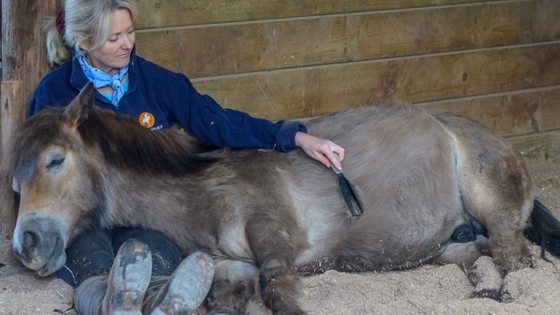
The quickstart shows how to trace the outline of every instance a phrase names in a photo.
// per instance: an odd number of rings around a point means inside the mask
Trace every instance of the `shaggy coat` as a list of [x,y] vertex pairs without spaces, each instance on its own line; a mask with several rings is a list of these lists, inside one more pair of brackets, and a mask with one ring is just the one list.
[[[410,106],[364,107],[306,120],[309,133],[332,140],[346,148],[343,172],[357,187],[365,209],[361,216],[352,217],[340,191],[336,174],[297,150],[291,153],[208,148],[180,130],[153,132],[124,117],[93,107],[93,87],[89,84],[65,110],[44,110],[27,120],[14,137],[13,147],[4,167],[4,180],[12,182],[12,190],[3,195],[17,219],[13,240],[14,254],[28,267],[45,277],[62,267],[66,259],[64,250],[78,234],[93,227],[140,226],[162,231],[180,245],[185,255],[198,249],[211,254],[215,261],[216,272],[207,307],[209,311],[243,313],[246,301],[256,290],[275,314],[304,314],[297,302],[297,276],[319,273],[329,269],[351,272],[410,268],[427,263],[457,263],[468,267],[481,255],[490,254],[501,273],[532,265],[524,230],[535,240],[547,244],[559,230],[557,222],[544,207],[535,207],[532,180],[523,159],[511,144],[474,121],[446,113],[432,114]],[[527,228],[530,217],[534,227]]]

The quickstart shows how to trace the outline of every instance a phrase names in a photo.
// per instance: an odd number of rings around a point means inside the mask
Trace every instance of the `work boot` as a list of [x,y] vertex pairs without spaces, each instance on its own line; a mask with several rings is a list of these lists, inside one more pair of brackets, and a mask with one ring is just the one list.
[[111,270],[108,277],[107,290],[103,302],[103,314],[125,315],[142,314],[142,307],[146,290],[150,282],[151,277],[152,263],[151,253],[148,246],[135,239],[130,239],[121,246],[116,256]]
[[[168,279],[164,286],[157,290],[148,290],[146,298],[146,302],[145,314],[158,315],[187,315],[199,306],[204,300],[209,290],[212,283],[214,271],[214,264],[212,258],[208,255],[201,252],[195,252],[184,259],[172,275]],[[151,302],[147,301],[153,297],[156,298]]]
[[97,315],[101,314],[100,312],[103,300],[107,291],[107,283],[108,275],[102,275],[100,276],[94,276],[86,279],[76,290],[74,297],[74,308],[79,315]]

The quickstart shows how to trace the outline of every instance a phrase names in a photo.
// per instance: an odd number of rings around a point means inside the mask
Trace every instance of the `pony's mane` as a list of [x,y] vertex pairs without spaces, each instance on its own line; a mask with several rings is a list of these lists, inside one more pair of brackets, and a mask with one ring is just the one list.
[[155,174],[161,174],[180,175],[199,171],[204,169],[217,160],[221,154],[207,154],[218,148],[203,143],[181,130],[175,129],[170,129],[162,131],[152,131],[145,128],[128,116],[118,115],[113,112],[93,107],[89,114],[87,119],[78,126],[78,130],[83,140],[86,145],[98,145],[105,157],[107,163],[120,168]]
[[[222,151],[213,146],[204,144],[184,132],[174,129],[163,131],[151,131],[141,126],[129,117],[117,115],[112,112],[93,107],[86,120],[79,125],[78,130],[86,145],[99,147],[105,157],[105,162],[117,167],[134,171],[155,174],[167,174],[178,176],[203,170],[223,156]],[[49,107],[42,110],[25,121],[13,136],[10,148],[4,154],[0,171],[0,180],[4,188],[0,195],[5,207],[2,212],[4,217],[3,226],[8,232],[14,230],[19,204],[19,199],[17,195],[12,189],[12,179],[17,166],[22,165],[24,170],[29,166],[34,164],[46,146],[52,143],[63,145],[70,142],[70,138],[61,136],[66,118],[63,114],[64,108]]]
[[[104,156],[107,164],[123,169],[153,174],[164,174],[179,175],[196,172],[206,168],[221,156],[216,147],[204,144],[186,133],[177,129],[170,129],[162,131],[151,131],[143,127],[131,118],[127,116],[117,114],[94,106],[88,114],[87,118],[77,127],[85,146],[98,146]],[[67,140],[60,136],[65,119],[62,108],[46,108],[28,119],[16,133],[12,153],[18,159],[12,163],[32,163],[48,143],[60,143]]]

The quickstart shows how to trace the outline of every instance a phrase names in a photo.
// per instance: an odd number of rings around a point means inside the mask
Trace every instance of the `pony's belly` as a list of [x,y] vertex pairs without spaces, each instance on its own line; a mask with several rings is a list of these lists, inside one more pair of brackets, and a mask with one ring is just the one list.
[[376,252],[374,259],[377,270],[392,270],[413,268],[420,265],[428,263],[441,254],[444,250],[447,242],[442,240],[427,244],[386,244],[386,246],[381,246]]
[[448,209],[447,213],[427,211],[427,207],[424,211],[408,211],[398,213],[380,205],[371,209],[354,220],[339,224],[337,229],[327,224],[325,229],[321,229],[317,221],[312,227],[317,229],[310,234],[316,236],[310,240],[310,247],[299,256],[297,260],[298,266],[312,265],[328,261],[333,262],[330,267],[319,266],[326,269],[340,269],[344,271],[381,270],[390,270],[411,268],[431,261],[442,253],[457,228],[466,222],[458,206],[454,210]]
[[320,250],[316,247],[311,250],[307,250],[298,257],[296,264],[299,270],[303,274],[321,273],[327,270],[337,270],[346,272],[379,271],[399,270],[413,268],[423,264],[430,263],[444,252],[448,243],[444,240],[421,244],[402,244],[384,240],[380,240],[369,244],[362,244],[359,249],[347,250],[344,254],[336,253],[331,249]]

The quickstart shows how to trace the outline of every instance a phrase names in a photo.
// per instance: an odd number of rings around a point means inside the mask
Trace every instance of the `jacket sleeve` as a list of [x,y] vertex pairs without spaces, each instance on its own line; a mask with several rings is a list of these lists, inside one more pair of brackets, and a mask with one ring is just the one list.
[[176,87],[176,91],[173,99],[177,100],[173,106],[172,111],[181,126],[186,130],[202,141],[221,147],[243,148],[274,149],[284,152],[288,152],[296,149],[295,136],[298,131],[307,132],[307,128],[301,122],[285,120],[274,122],[264,119],[253,117],[246,113],[232,109],[222,108],[214,99],[207,95],[201,95],[192,85],[189,79],[183,75],[179,75],[180,79]]

